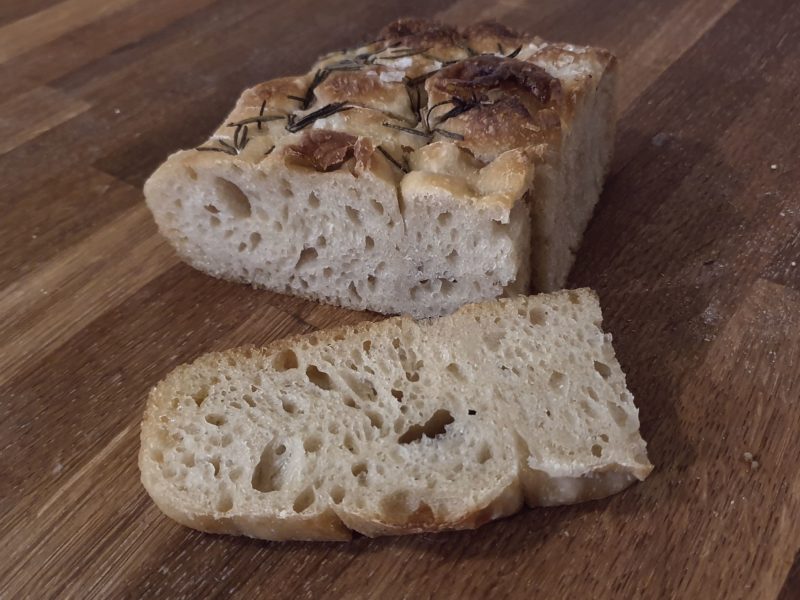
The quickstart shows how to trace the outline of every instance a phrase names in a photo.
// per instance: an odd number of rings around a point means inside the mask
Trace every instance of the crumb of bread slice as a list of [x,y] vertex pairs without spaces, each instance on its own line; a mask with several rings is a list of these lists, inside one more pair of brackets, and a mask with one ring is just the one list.
[[139,463],[144,486],[162,511],[182,524],[208,532],[239,534],[268,539],[345,540],[355,531],[369,536],[471,528],[517,511],[522,505],[544,506],[579,502],[611,495],[646,477],[651,469],[639,430],[638,413],[611,344],[611,336],[602,331],[599,302],[589,289],[519,297],[464,306],[452,315],[423,322],[401,317],[280,340],[262,349],[247,348],[209,354],[175,370],[151,391],[142,424]]

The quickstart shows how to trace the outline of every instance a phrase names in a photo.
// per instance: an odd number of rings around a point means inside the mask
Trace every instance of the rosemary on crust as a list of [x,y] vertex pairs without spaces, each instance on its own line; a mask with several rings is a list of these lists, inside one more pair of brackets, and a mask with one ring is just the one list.
[[408,173],[409,169],[407,165],[405,166],[396,159],[386,150],[380,145],[378,145],[377,148],[386,159],[394,166],[403,173]]
[[288,116],[287,121],[286,130],[292,133],[299,131],[312,124],[317,120],[321,118],[325,118],[334,114],[348,110],[352,107],[345,102],[338,102],[329,104],[313,112],[306,115],[298,120],[293,114]]

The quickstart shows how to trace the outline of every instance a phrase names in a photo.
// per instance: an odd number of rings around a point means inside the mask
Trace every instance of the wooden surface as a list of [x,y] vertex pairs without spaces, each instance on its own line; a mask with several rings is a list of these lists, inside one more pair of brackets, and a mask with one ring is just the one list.
[[[233,1],[229,0],[4,0],[0,6],[0,484],[0,597],[272,597],[423,598],[427,597],[658,598],[800,598],[800,50],[800,4],[792,0],[701,0],[391,1],[379,8],[358,0]],[[597,288],[636,402],[655,471],[648,480],[613,498],[576,507],[526,511],[477,531],[335,544],[273,543],[200,534],[170,522],[149,501],[137,477],[138,426],[147,389],[174,367],[204,352],[373,317],[216,281],[182,265],[159,237],[142,201],[142,181],[170,151],[202,142],[245,86],[282,74],[304,72],[317,53],[361,42],[390,19],[407,14],[434,16],[460,24],[488,16],[552,39],[604,45],[619,54],[623,65],[621,119],[613,169],[570,282]]]

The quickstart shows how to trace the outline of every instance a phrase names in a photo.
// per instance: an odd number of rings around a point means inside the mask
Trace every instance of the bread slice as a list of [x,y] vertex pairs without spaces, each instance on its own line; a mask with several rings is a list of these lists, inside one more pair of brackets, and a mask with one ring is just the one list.
[[606,174],[613,146],[616,60],[601,49],[551,43],[512,31],[496,23],[481,23],[460,31],[440,23],[406,19],[387,26],[373,43],[324,57],[305,75],[275,79],[246,90],[222,126],[200,147],[173,154],[147,181],[144,194],[161,231],[188,263],[212,275],[351,308],[424,317],[449,313],[463,304],[531,290],[548,291],[563,287]]
[[179,367],[151,391],[142,425],[139,462],[143,484],[161,510],[180,523],[206,532],[241,534],[264,539],[347,540],[353,530],[369,536],[471,528],[517,511],[525,501],[529,506],[567,504],[608,496],[647,476],[651,468],[639,430],[637,411],[612,347],[611,336],[601,330],[601,313],[595,293],[585,289],[471,304],[442,319],[418,322],[404,317],[285,339],[261,349],[247,348],[205,355],[189,365]]

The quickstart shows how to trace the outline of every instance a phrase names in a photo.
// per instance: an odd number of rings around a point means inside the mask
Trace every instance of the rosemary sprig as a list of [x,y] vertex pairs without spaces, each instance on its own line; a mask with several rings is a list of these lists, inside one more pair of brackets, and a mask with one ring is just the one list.
[[260,130],[261,126],[261,123],[266,122],[285,119],[286,117],[282,115],[260,115],[260,116],[248,118],[235,122],[231,122],[227,123],[227,127],[237,127],[253,123],[257,123]]
[[472,100],[464,100],[458,97],[453,97],[451,101],[455,106],[437,120],[437,125],[451,118],[455,117],[481,105],[482,104],[477,98],[473,97]]
[[[258,118],[263,118],[266,105],[266,99],[262,101],[262,104],[260,108]],[[260,121],[257,121],[257,126],[258,130],[262,130],[262,121],[258,120]]]
[[293,133],[301,130],[310,125],[320,118],[325,118],[339,112],[348,110],[352,107],[347,106],[345,102],[338,102],[329,104],[313,112],[306,115],[297,121],[294,115],[289,115],[287,121],[286,130]]
[[430,120],[430,116],[434,109],[444,105],[453,104],[453,99],[449,100],[445,100],[435,104],[429,108],[426,114],[424,122],[426,131],[430,131],[431,129],[429,121]]
[[[234,137],[234,144],[236,148],[240,151],[244,149],[249,141],[248,134],[248,126],[244,124],[241,128],[241,133],[238,139],[238,145],[236,142],[236,134]],[[237,132],[239,129],[237,127]]]
[[405,167],[398,161],[387,151],[380,145],[378,145],[377,148],[389,162],[395,166],[399,170],[404,173],[408,173],[409,170],[408,167]]
[[272,145],[270,148],[265,151],[264,156],[267,156],[271,154],[275,149],[275,145]]
[[514,58],[519,55],[523,47],[523,46],[520,45],[514,50],[509,54],[505,57],[508,58]]
[[429,48],[416,50],[412,49],[397,49],[392,53],[381,57],[379,52],[374,55],[373,61],[378,59],[383,60],[392,60],[424,54],[429,50]]
[[229,153],[235,154],[239,154],[237,148],[233,146],[229,143],[224,140],[220,139],[216,139],[219,143],[230,151]]
[[223,147],[203,146],[197,147],[196,150],[201,151],[218,152],[222,152],[231,155],[237,155],[239,150],[225,141],[221,139],[217,139],[216,141]]
[[231,152],[224,148],[206,147],[201,146],[196,148],[197,151],[221,152],[223,153],[235,155],[237,153],[235,152]]
[[437,133],[447,138],[459,141],[464,141],[464,136],[460,134],[439,128],[432,129],[432,133]]
[[410,134],[426,138],[430,138],[430,134],[413,128],[407,127],[386,122],[382,122],[382,126],[398,130]]

